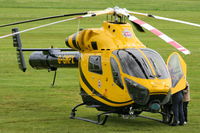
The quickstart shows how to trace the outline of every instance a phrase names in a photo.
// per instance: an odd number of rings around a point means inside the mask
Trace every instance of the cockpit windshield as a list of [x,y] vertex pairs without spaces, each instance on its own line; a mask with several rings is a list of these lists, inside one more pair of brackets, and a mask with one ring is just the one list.
[[151,64],[152,65],[154,70],[155,70],[156,76],[157,77],[161,79],[165,79],[170,77],[169,71],[168,71],[165,63],[161,56],[155,51],[151,49],[147,48],[142,48],[141,50],[143,51],[149,60]]
[[[144,53],[147,58],[144,57],[144,56],[139,50],[132,48],[130,49],[123,49],[114,51],[113,54],[116,55],[120,62],[122,69],[123,72],[129,75],[140,78],[149,79],[155,78],[155,77],[164,79],[165,78],[169,78],[169,74],[167,70],[166,66],[163,60],[160,55],[156,52],[150,49],[146,49],[146,48],[141,49]],[[151,64],[152,65],[154,70],[156,72],[156,76],[155,73],[154,75],[151,68],[148,62],[147,63],[147,59],[148,59]]]
[[118,58],[120,62],[123,72],[130,75],[135,77],[149,79],[149,78],[153,78],[153,74],[148,64],[139,51],[135,49],[125,49],[121,50],[118,50],[114,51],[114,53]]

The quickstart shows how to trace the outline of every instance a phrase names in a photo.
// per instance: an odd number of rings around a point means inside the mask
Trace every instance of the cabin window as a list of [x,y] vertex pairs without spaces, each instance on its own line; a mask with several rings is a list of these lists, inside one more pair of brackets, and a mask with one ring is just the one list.
[[121,77],[118,65],[114,58],[111,58],[110,60],[111,64],[111,68],[113,77],[113,81],[121,88],[123,89],[124,87],[122,83]]
[[102,69],[101,60],[101,56],[90,56],[89,59],[89,63],[88,68],[90,72],[93,72],[98,74],[102,74]]

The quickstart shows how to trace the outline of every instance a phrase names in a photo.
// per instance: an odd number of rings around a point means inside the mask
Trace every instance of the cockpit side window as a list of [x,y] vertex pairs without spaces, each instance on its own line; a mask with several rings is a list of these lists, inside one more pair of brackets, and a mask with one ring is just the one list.
[[121,88],[124,89],[124,88],[121,77],[118,65],[114,58],[111,57],[110,60],[111,64],[111,68],[113,77],[113,81]]
[[170,76],[165,63],[161,56],[155,51],[151,49],[146,48],[142,48],[144,49],[141,49],[145,54],[149,60],[154,69],[156,73],[156,77],[160,79],[165,79],[170,77]]
[[88,68],[90,72],[93,72],[99,74],[100,74],[104,73],[102,72],[101,57],[102,56],[90,56],[89,58],[89,62],[88,65],[89,63]]

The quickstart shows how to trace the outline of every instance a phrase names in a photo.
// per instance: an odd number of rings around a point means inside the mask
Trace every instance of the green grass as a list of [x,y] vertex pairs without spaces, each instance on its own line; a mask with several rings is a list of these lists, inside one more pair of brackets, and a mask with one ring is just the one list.
[[[172,127],[150,120],[139,118],[132,120],[126,120],[119,118],[115,115],[111,116],[105,126],[101,126],[77,120],[72,120],[68,117],[72,107],[81,102],[79,92],[78,73],[78,69],[60,69],[58,72],[58,77],[54,88],[49,87],[53,77],[53,72],[48,73],[47,70],[38,71],[32,69],[29,65],[26,74],[19,71],[17,65],[15,48],[12,47],[12,41],[11,37],[0,40],[0,133],[29,133],[36,132],[43,133],[47,132],[58,133],[98,133],[102,132],[106,133],[151,132],[157,132],[170,133],[174,132],[191,133],[199,132],[200,128],[200,106],[199,108],[200,96],[199,83],[200,67],[200,50],[199,41],[200,29],[195,27],[169,22],[159,20],[155,20],[151,18],[140,17],[140,18],[156,27],[176,40],[190,50],[192,54],[188,56],[183,55],[188,65],[188,78],[191,88],[191,96],[192,100],[189,106],[189,122],[187,126],[181,127]],[[200,23],[200,0],[109,0],[103,0],[99,1],[89,0],[43,0],[39,1],[33,0],[0,0],[0,24],[2,24],[41,17],[83,11],[104,9],[108,7],[118,6],[139,12],[150,13],[161,16],[184,20],[196,23]],[[21,35],[24,47],[40,47],[44,48],[53,45],[56,47],[65,47],[64,41],[67,36],[77,31],[78,21],[67,22],[25,33]],[[165,60],[169,54],[176,50],[150,33],[141,33],[135,32],[141,41],[149,47],[154,49],[161,53]],[[90,19],[82,19],[80,22],[80,28],[100,27],[105,17],[103,16]],[[15,26],[21,30],[62,19],[55,19]],[[95,109],[82,108],[80,112],[80,116],[85,116],[94,119],[97,112]],[[11,27],[6,28],[0,28],[0,36],[11,33]],[[30,53],[25,53],[28,66],[28,57]],[[148,115],[157,117],[157,114],[148,114]]]

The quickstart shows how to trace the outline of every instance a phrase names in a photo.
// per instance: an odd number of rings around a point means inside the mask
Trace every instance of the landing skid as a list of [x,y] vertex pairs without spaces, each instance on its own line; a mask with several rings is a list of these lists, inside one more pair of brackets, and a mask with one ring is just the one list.
[[106,122],[108,118],[108,115],[111,113],[113,112],[105,112],[97,115],[97,121],[88,119],[87,118],[77,117],[76,116],[76,112],[77,110],[76,109],[81,106],[86,104],[84,103],[80,103],[82,104],[79,104],[73,108],[70,116],[71,119],[76,119],[85,121],[100,125],[104,125]]
[[169,113],[165,114],[167,113],[161,113],[160,111],[160,113],[162,116],[162,120],[151,117],[140,115],[136,116],[139,117],[152,120],[160,122],[166,124],[170,124],[172,121],[172,116],[173,118],[172,114],[167,114]]
[[154,118],[141,115],[140,115],[136,117],[139,117],[152,120],[157,121],[163,123],[164,123],[163,120],[158,119]]
[[[100,125],[104,125],[106,122],[108,118],[109,114],[113,113],[117,113],[112,111],[108,112],[104,112],[97,115],[97,119],[96,121],[94,120],[89,119],[81,117],[76,117],[76,112],[78,107],[85,105],[87,104],[84,103],[82,103],[77,105],[72,109],[70,117],[72,119],[76,119],[85,121]],[[160,113],[162,116],[162,120],[154,118],[141,115],[137,115],[137,117],[139,117],[152,120],[167,124],[169,124],[172,120],[172,116],[171,114],[162,112],[162,114],[160,111]],[[96,107],[94,104],[92,107]]]

